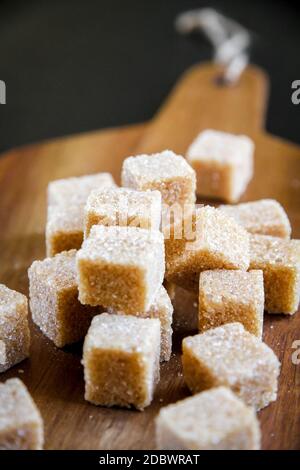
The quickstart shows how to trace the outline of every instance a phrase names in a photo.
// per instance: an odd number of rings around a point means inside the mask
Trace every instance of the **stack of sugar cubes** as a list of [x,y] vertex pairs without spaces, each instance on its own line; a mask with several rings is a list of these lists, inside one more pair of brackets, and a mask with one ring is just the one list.
[[[170,360],[172,345],[172,325],[173,307],[167,292],[163,285],[165,270],[164,238],[160,229],[163,204],[179,203],[195,203],[195,174],[184,158],[167,151],[154,157],[148,156],[125,159],[122,176],[124,187],[116,187],[110,175],[100,174],[55,181],[48,185],[48,216],[46,232],[46,244],[49,257],[42,261],[35,261],[29,269],[30,291],[30,304],[33,320],[56,346],[61,347],[84,338],[83,359],[85,382],[85,399],[97,405],[134,407],[142,409],[150,404],[160,373],[159,362]],[[67,213],[68,200],[77,208],[76,225],[63,214]]]
[[[269,313],[294,314],[299,304],[300,276],[300,240],[290,240],[291,230],[287,216],[278,202],[268,199],[216,208],[209,205],[195,206],[196,195],[237,202],[253,175],[253,143],[249,138],[216,131],[205,131],[199,135],[190,147],[185,158],[170,151],[126,158],[123,163],[121,178],[122,187],[117,187],[111,175],[104,173],[53,181],[48,186],[48,211],[46,233],[47,259],[34,261],[29,270],[30,307],[33,320],[41,330],[58,348],[84,339],[82,364],[84,368],[85,399],[96,405],[130,407],[142,410],[151,403],[160,375],[160,362],[170,360],[172,345],[172,323],[177,325],[184,337],[182,363],[185,382],[194,396],[161,409],[156,421],[157,447],[165,449],[256,449],[260,447],[260,428],[255,412],[276,399],[280,364],[274,353],[262,340],[264,308]],[[0,365],[6,362],[6,369],[28,356],[27,301],[4,290],[10,309],[19,309],[24,318],[24,335],[19,335],[20,324],[16,324],[14,336],[11,331],[6,336],[7,323],[0,321]],[[188,337],[186,330],[198,329],[199,333]],[[41,439],[37,438],[31,448],[41,446]],[[5,434],[5,427],[0,433],[0,448]],[[179,307],[184,299],[184,308]]]

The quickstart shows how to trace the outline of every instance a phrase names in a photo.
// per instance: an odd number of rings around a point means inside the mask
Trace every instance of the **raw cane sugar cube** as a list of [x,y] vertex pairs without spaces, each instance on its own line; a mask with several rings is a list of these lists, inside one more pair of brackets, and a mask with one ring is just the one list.
[[83,242],[84,210],[84,204],[79,204],[71,206],[63,205],[49,205],[48,208],[46,230],[46,253],[49,258],[61,252],[80,248]]
[[191,334],[194,330],[197,331],[198,329],[198,293],[189,291],[173,283],[171,283],[165,280],[164,285],[172,304],[173,308],[173,313],[172,324],[174,332],[184,333],[182,332]]
[[255,336],[245,330],[241,323],[229,323],[194,336],[188,337],[183,340],[183,354],[182,358],[184,379],[192,393],[197,393],[203,390],[219,386],[226,386],[230,388],[248,405],[260,409],[266,406],[271,402],[276,400],[277,394],[277,386],[280,364],[275,354],[268,346]]
[[170,359],[172,348],[172,330],[173,308],[171,301],[169,297],[165,288],[161,286],[152,304],[147,312],[142,316],[149,318],[157,318],[160,320],[161,330],[161,348],[160,361],[167,361]]
[[80,248],[83,241],[84,219],[84,209],[88,196],[93,189],[100,189],[115,187],[114,181],[112,177],[109,173],[101,173],[97,174],[56,180],[49,183],[48,188],[48,206],[46,230],[46,250],[47,256],[53,256],[60,252]]
[[48,204],[52,205],[56,204],[61,205],[61,204],[71,206],[69,205],[85,204],[90,193],[93,189],[114,187],[115,183],[111,174],[109,173],[98,173],[96,174],[86,175],[77,177],[73,177],[55,180],[50,182],[48,186]]
[[43,422],[40,414],[26,387],[21,380],[14,378],[0,384],[0,450],[41,450],[43,447],[44,439]]
[[252,407],[247,406],[228,387],[217,387],[167,406],[161,409],[156,419],[156,436],[157,448],[163,450],[259,450],[261,437],[259,422]]
[[0,340],[0,366],[4,365],[6,361],[6,346],[4,341],[2,340]]
[[0,283],[0,372],[3,372],[29,357],[30,339],[30,332],[28,322],[28,302],[26,296],[8,288],[4,285]]
[[189,291],[173,283],[174,289],[174,296],[172,302],[174,308],[173,319],[173,327],[175,331],[182,333],[190,333],[198,330],[198,298],[199,296],[197,292]]
[[170,282],[169,282],[165,279],[163,284],[169,297],[172,302],[175,297],[176,285]]
[[263,272],[260,270],[252,270],[248,272],[236,270],[213,270],[211,271],[205,271],[200,274],[199,289],[199,331],[203,332],[211,328],[234,322],[240,322],[246,330],[260,338],[262,338],[264,306],[264,295]]
[[[160,320],[161,330],[161,349],[160,360],[161,362],[169,360],[171,355],[172,345],[172,330],[173,308],[171,301],[167,292],[165,288],[161,286],[154,300],[149,309],[145,312],[139,312],[134,315],[144,318],[157,318]],[[108,309],[109,314],[110,313],[120,314],[124,315],[124,312],[116,312],[112,309]]]
[[95,306],[99,305],[129,314],[147,311],[162,284],[165,269],[164,250],[164,241],[162,233],[156,230],[148,230],[134,227],[106,226],[97,225],[92,227],[89,237],[84,242],[77,254],[77,262],[79,293],[79,299],[81,303]]
[[300,295],[300,240],[293,239],[287,240],[275,237],[260,235],[250,235],[250,269],[260,269],[263,271],[265,296],[265,310],[269,313],[274,313],[293,314],[298,310]]
[[187,160],[194,169],[196,173],[197,183],[197,194],[200,196],[210,197],[224,200],[230,202],[236,202],[245,191],[247,186],[253,175],[253,161],[254,143],[249,137],[242,135],[236,135],[214,130],[205,130],[199,134],[189,148],[186,156]]
[[93,404],[106,406],[135,407],[141,410],[150,404],[152,400],[155,386],[159,379],[160,335],[160,323],[158,319],[152,318],[140,318],[130,315],[117,315],[104,313],[94,317],[84,342],[83,355],[83,360],[85,384],[85,399]]
[[81,304],[78,299],[78,290],[76,264],[76,250],[60,253],[51,258],[47,258],[41,261],[35,261],[28,270],[29,280],[30,305],[33,321],[50,340],[58,347],[63,347],[68,344],[74,343],[84,338],[89,327],[92,317],[102,311],[97,308],[93,308]]
[[177,221],[170,228],[168,233],[164,229],[166,257],[166,279],[177,284],[182,287],[197,292],[199,287],[199,275],[201,271],[213,269],[234,269],[247,270],[249,265],[249,234],[231,218],[223,214],[220,210],[209,206],[205,206],[197,209],[185,219]]
[[138,191],[126,188],[108,188],[94,190],[90,193],[85,207],[84,226],[85,238],[89,235],[90,230],[93,225],[104,225],[109,226],[114,225],[139,227],[146,229],[155,229],[159,231],[161,219],[161,195],[159,191]]
[[163,152],[151,155],[141,155],[134,157],[129,157],[124,160],[122,170],[122,186],[144,191],[148,189],[161,191],[162,200],[165,205],[171,205],[177,203],[181,205],[195,203],[195,197],[196,181],[195,172],[183,157],[169,150]]
[[291,234],[291,226],[287,215],[283,208],[278,201],[271,199],[263,199],[260,200],[232,205],[222,205],[219,207],[224,213],[233,218],[249,232],[255,234],[267,235],[284,238],[290,238]]

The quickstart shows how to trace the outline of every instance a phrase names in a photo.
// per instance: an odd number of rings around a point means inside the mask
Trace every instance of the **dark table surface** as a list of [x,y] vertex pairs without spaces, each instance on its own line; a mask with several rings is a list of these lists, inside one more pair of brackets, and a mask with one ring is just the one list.
[[174,30],[174,19],[177,14],[188,9],[209,6],[214,7],[245,25],[252,33],[251,60],[266,69],[271,78],[271,90],[266,127],[272,133],[300,143],[300,105],[293,105],[291,99],[291,83],[300,77],[300,15],[295,2],[260,0],[245,1],[157,0],[109,0],[88,1],[46,0],[24,1],[7,0],[0,2],[0,80],[5,81],[7,89],[7,103],[0,106],[0,151],[38,140],[105,127],[138,122],[149,119],[153,115],[176,81],[186,68],[197,62],[210,59],[212,51],[210,45],[200,36],[181,37]]

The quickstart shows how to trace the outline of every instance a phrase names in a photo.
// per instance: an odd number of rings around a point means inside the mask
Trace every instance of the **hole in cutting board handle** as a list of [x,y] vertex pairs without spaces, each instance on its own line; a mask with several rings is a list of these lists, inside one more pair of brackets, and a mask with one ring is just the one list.
[[224,75],[221,73],[214,77],[213,82],[217,87],[229,87],[231,88],[237,85],[238,81],[236,82],[232,82],[226,79]]

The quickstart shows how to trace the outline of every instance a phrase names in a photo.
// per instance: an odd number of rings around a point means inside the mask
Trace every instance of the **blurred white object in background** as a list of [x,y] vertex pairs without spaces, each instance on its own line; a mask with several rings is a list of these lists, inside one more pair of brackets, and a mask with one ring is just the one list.
[[214,48],[214,61],[225,66],[223,78],[224,82],[233,84],[237,81],[249,62],[249,55],[247,51],[250,44],[250,35],[247,29],[235,21],[219,13],[215,10],[210,8],[204,8],[202,9],[192,10],[178,15],[175,21],[175,27],[178,32],[182,34],[188,34],[194,31],[200,30],[205,34],[212,44]]

